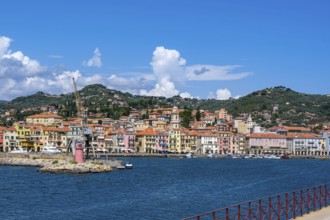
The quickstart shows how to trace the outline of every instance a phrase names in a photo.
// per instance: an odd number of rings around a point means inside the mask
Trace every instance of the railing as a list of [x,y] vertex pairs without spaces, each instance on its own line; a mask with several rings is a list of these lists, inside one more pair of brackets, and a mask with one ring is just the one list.
[[208,219],[217,220],[275,220],[293,219],[299,216],[327,207],[330,193],[326,184],[325,185],[315,186],[315,187],[298,190],[255,200],[231,206],[185,218],[183,220],[193,220],[191,219],[204,220]]

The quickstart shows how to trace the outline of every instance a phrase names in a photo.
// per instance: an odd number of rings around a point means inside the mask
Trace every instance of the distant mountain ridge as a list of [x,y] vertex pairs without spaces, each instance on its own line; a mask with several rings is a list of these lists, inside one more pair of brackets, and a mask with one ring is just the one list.
[[[227,109],[229,113],[237,116],[242,113],[251,114],[257,121],[273,123],[279,118],[292,123],[311,123],[311,117],[317,117],[318,121],[326,122],[330,120],[330,97],[326,95],[314,95],[299,93],[287,88],[280,86],[265,89],[253,92],[238,99],[221,100],[209,99],[195,99],[183,98],[176,96],[170,98],[160,97],[154,97],[134,95],[106,88],[103,84],[93,84],[85,87],[79,91],[80,96],[85,107],[87,107],[91,113],[116,118],[122,115],[128,115],[131,108],[140,109],[150,109],[154,107],[172,107],[174,104],[180,108],[198,109],[196,108],[213,111],[223,108]],[[34,110],[43,106],[53,106],[58,109],[60,114],[64,116],[73,116],[76,114],[75,97],[74,93],[58,95],[52,95],[41,92],[37,92],[36,94],[24,97],[20,97],[8,102],[0,102],[0,113],[10,109],[15,109],[19,111],[23,109],[30,109]]]

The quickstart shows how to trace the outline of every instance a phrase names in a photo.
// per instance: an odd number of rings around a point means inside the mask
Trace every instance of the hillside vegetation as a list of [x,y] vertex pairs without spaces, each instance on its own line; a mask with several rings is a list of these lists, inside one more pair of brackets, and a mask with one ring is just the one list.
[[[170,107],[176,104],[179,108],[194,109],[199,108],[205,110],[214,111],[224,107],[231,115],[238,116],[244,113],[252,115],[254,119],[261,124],[266,126],[270,126],[276,124],[280,120],[286,124],[290,124],[307,125],[316,120],[319,122],[328,122],[330,119],[330,97],[323,95],[315,95],[299,93],[287,88],[281,86],[260,90],[236,99],[223,100],[207,99],[202,100],[183,98],[176,96],[170,98],[160,97],[156,97],[138,96],[110,89],[100,84],[93,84],[85,87],[79,92],[83,105],[88,108],[89,112],[93,114],[100,114],[105,117],[111,117],[116,119],[123,115],[128,115],[132,108],[138,109],[150,109],[155,107]],[[25,109],[26,112],[34,113],[40,106],[53,106],[65,117],[76,116],[76,110],[75,97],[74,93],[58,95],[51,95],[41,92],[37,92],[36,94],[24,97],[19,97],[9,102],[0,102],[0,112],[2,113],[10,109],[15,109],[19,111]]]

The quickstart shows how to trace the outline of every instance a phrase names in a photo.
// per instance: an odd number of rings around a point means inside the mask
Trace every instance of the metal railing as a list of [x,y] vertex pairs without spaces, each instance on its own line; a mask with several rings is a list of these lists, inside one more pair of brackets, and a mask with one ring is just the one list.
[[313,187],[271,196],[250,201],[231,206],[185,218],[183,220],[194,220],[192,219],[203,220],[209,219],[216,220],[282,220],[293,219],[299,216],[327,207],[329,198],[329,192],[327,184]]

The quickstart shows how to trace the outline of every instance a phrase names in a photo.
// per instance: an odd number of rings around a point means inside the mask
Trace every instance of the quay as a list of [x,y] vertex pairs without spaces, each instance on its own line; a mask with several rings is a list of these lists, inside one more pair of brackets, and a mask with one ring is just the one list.
[[330,207],[328,207],[330,195],[328,186],[326,184],[317,186],[293,191],[254,200],[203,213],[184,218],[182,220],[202,220],[206,219],[219,220],[252,220],[250,219],[259,220],[287,220],[291,219],[308,220],[330,220]]

